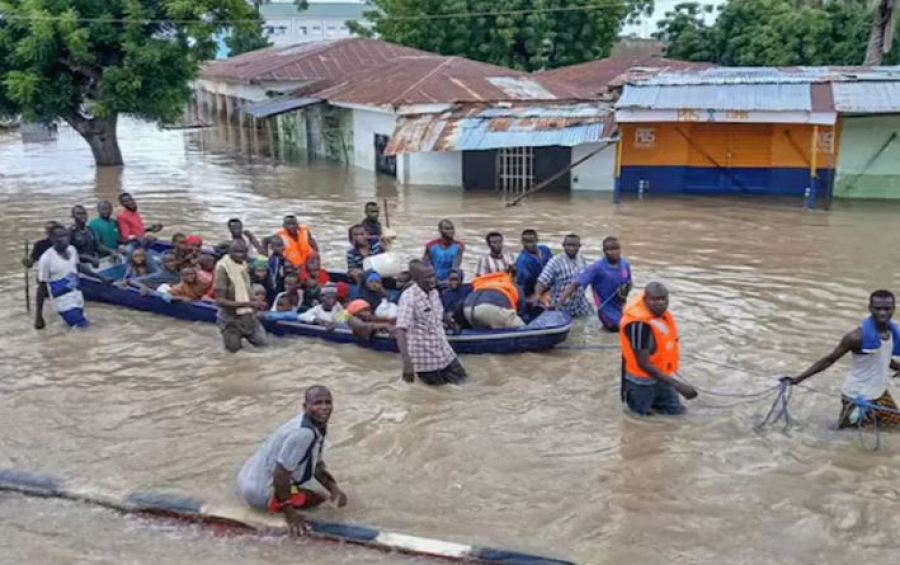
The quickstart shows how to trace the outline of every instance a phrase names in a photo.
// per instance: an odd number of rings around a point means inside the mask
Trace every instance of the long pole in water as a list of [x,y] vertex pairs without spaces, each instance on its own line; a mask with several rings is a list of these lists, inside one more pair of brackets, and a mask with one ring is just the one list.
[[389,216],[388,201],[386,197],[384,200],[383,198],[383,205],[385,217],[385,224],[387,228],[390,228],[390,220]]
[[[25,265],[24,273],[25,293],[26,311],[31,314],[30,282],[30,278],[29,267]],[[24,256],[27,261],[29,256],[28,249],[29,247],[27,238],[24,241]]]

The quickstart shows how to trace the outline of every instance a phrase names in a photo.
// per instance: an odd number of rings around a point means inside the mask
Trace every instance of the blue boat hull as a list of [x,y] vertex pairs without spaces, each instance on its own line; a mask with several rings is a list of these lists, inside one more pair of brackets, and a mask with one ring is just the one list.
[[[459,334],[448,336],[451,345],[458,354],[507,354],[546,350],[566,340],[572,324],[571,318],[562,312],[548,312],[524,328],[511,330],[466,330]],[[211,303],[199,301],[183,303],[168,302],[153,294],[143,296],[134,288],[120,289],[91,276],[80,275],[81,289],[86,300],[95,301],[162,315],[186,321],[216,323],[217,307]],[[324,327],[290,321],[262,321],[269,334],[280,336],[319,338],[329,342],[352,344],[369,349],[390,352],[398,352],[396,341],[392,337],[376,336],[369,340],[361,340],[355,337],[349,329],[340,327],[328,332]]]

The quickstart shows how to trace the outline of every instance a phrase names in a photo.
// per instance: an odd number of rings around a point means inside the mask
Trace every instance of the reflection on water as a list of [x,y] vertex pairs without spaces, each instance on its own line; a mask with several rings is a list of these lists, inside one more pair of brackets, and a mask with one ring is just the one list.
[[[225,356],[215,327],[89,304],[92,329],[86,334],[67,333],[56,321],[42,333],[32,331],[24,309],[20,258],[25,238],[34,239],[47,219],[66,219],[71,205],[113,198],[122,190],[134,192],[146,219],[214,241],[226,237],[226,219],[236,215],[260,235],[274,231],[288,212],[311,224],[330,268],[342,266],[348,226],[362,218],[363,203],[387,197],[402,252],[418,256],[442,217],[452,217],[470,250],[465,264],[471,271],[487,230],[499,229],[514,241],[524,227],[534,227],[555,250],[567,232],[581,233],[588,258],[596,258],[605,235],[620,235],[639,284],[661,279],[672,288],[672,306],[683,333],[684,376],[704,388],[732,392],[760,390],[822,354],[863,316],[866,296],[874,287],[894,287],[900,276],[895,204],[836,203],[831,213],[801,211],[801,202],[688,198],[611,204],[608,195],[543,195],[509,211],[491,195],[398,186],[365,172],[316,162],[300,168],[235,151],[252,143],[223,130],[162,132],[144,124],[123,122],[124,170],[94,171],[86,146],[64,133],[54,144],[0,144],[0,242],[0,306],[7,315],[0,325],[0,350],[9,361],[0,370],[0,465],[37,469],[108,488],[160,488],[234,503],[234,474],[264,435],[299,409],[302,389],[318,381],[335,391],[336,407],[327,459],[353,500],[345,512],[323,511],[320,515],[440,538],[558,555],[588,563],[839,563],[851,559],[892,559],[896,548],[900,440],[888,435],[882,452],[869,455],[854,445],[854,435],[833,431],[842,366],[812,381],[835,398],[797,392],[793,411],[802,424],[788,434],[753,431],[767,406],[755,404],[717,410],[718,398],[703,397],[683,420],[636,420],[623,414],[618,401],[618,359],[615,351],[586,350],[464,359],[472,382],[461,388],[436,390],[402,384],[398,359],[386,354],[304,340],[274,340],[270,349]],[[42,562],[70,562],[77,555],[95,553],[100,561],[255,563],[280,562],[284,541],[220,540],[200,533],[147,530],[145,523],[104,513],[1,496],[3,549],[22,559],[53,555]],[[292,563],[355,563],[369,558],[335,551],[323,559],[300,550]],[[615,343],[590,325],[577,339],[593,343]]]

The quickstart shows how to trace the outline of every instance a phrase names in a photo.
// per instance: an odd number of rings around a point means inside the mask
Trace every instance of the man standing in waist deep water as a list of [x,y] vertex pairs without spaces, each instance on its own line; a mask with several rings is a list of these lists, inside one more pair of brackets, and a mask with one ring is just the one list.
[[302,535],[308,531],[308,525],[298,510],[314,508],[331,498],[339,508],[347,505],[347,497],[325,466],[322,456],[327,428],[333,409],[332,395],[326,387],[317,385],[306,389],[302,412],[273,432],[251,458],[245,463],[238,476],[238,488],[242,496],[251,507],[275,513],[282,512],[292,535]]
[[616,237],[607,237],[603,242],[603,249],[604,257],[591,265],[576,278],[573,282],[568,285],[559,299],[559,304],[564,305],[573,294],[582,290],[585,286],[591,285],[597,305],[599,318],[605,329],[612,332],[618,332],[625,300],[632,287],[631,271],[630,266],[621,254],[621,245]]
[[423,383],[430,385],[459,384],[467,380],[467,373],[460,363],[447,338],[444,325],[451,322],[445,315],[440,295],[437,289],[437,282],[434,270],[431,266],[423,262],[409,263],[414,284],[405,290],[399,300],[395,334],[403,362],[402,379],[411,384],[417,375]]
[[895,308],[895,296],[888,290],[878,290],[869,295],[869,315],[858,327],[846,334],[832,352],[819,360],[798,376],[784,378],[791,384],[798,384],[810,377],[827,369],[850,351],[853,355],[853,362],[842,389],[842,408],[839,421],[840,428],[859,425],[860,412],[857,400],[861,397],[870,403],[888,410],[865,410],[861,424],[865,426],[875,425],[900,425],[898,409],[888,389],[891,371],[900,371],[900,364],[892,358],[900,356],[900,325],[892,321]]
[[697,396],[696,389],[676,379],[680,358],[678,333],[673,315],[668,311],[669,291],[662,283],[652,282],[626,305],[621,321],[620,339],[623,358],[622,399],[632,411],[643,416],[654,414],[677,415],[684,413],[685,409],[679,399],[679,394],[690,400]]

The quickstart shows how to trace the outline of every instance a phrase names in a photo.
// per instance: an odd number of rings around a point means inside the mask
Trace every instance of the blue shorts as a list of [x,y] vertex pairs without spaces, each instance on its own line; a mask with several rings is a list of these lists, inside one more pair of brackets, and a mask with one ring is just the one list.
[[640,415],[647,416],[654,414],[675,415],[680,415],[684,413],[685,409],[680,400],[679,395],[673,386],[656,381],[647,385],[638,385],[627,379],[623,379],[624,393],[624,401],[632,411]]
[[74,327],[85,328],[88,326],[88,322],[84,315],[82,308],[73,308],[60,313],[60,315],[69,327]]

